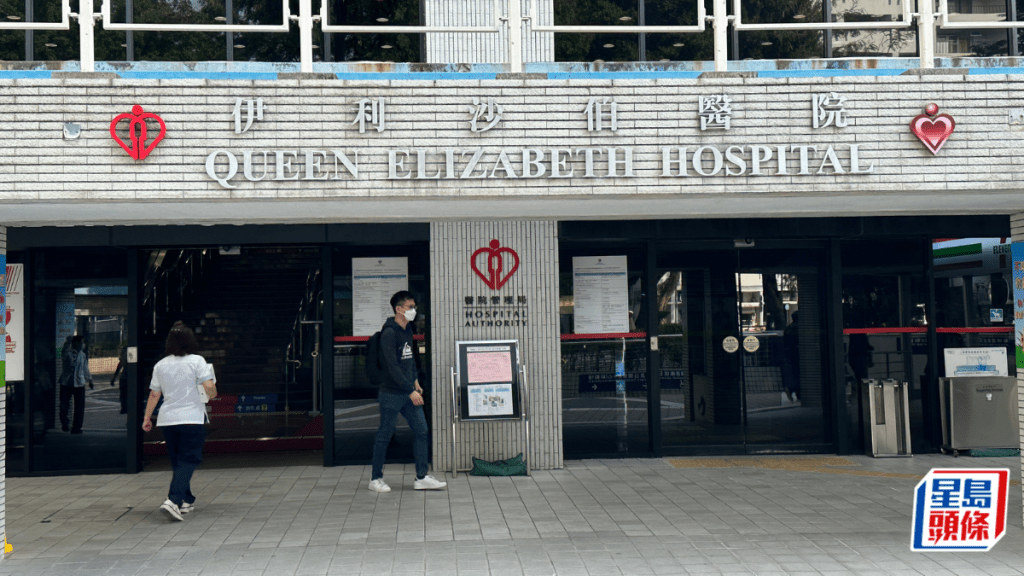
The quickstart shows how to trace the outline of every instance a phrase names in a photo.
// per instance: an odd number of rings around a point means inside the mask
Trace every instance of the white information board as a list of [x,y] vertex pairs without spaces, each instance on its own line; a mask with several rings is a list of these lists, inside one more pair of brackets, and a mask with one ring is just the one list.
[[468,405],[468,412],[470,417],[482,417],[509,416],[513,415],[513,395],[511,382],[502,384],[471,385],[467,387]]
[[573,257],[573,298],[575,334],[621,333],[629,331],[627,262],[627,256],[599,256],[595,257]]
[[1008,376],[1008,362],[1005,348],[944,348],[945,372],[945,377],[982,376]]
[[397,291],[408,290],[408,259],[404,257],[391,257],[387,258],[352,258],[353,280],[353,336],[369,336],[380,330],[387,318],[395,316],[390,306],[390,299]]
[[23,381],[25,377],[25,371],[24,352],[25,348],[24,327],[24,264],[6,264],[6,325],[4,338],[5,342],[6,362],[5,381]]

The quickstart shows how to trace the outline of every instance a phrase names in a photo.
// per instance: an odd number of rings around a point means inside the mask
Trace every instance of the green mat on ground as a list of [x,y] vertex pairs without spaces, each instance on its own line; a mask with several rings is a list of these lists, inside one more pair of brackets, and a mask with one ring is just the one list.
[[1012,457],[1020,455],[1020,449],[970,449],[969,453],[971,457]]

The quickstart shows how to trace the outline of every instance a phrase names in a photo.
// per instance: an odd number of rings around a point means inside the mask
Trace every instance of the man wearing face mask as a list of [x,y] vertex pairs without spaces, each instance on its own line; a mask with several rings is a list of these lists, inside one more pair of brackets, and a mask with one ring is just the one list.
[[423,390],[417,378],[417,369],[413,351],[414,342],[411,324],[416,319],[416,306],[413,294],[407,291],[398,291],[389,302],[395,314],[394,318],[389,318],[382,329],[380,339],[380,355],[385,368],[378,397],[380,408],[380,425],[375,439],[372,462],[372,476],[369,489],[376,492],[390,492],[390,488],[383,479],[383,469],[387,447],[394,433],[398,415],[403,415],[414,434],[414,452],[416,476],[413,486],[416,490],[440,489],[446,487],[446,482],[442,482],[427,474],[428,469],[427,456],[428,431],[423,409]]

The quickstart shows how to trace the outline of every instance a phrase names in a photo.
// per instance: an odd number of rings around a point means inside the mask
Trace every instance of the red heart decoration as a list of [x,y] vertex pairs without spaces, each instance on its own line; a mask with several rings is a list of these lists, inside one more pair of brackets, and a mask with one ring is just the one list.
[[[116,116],[110,124],[110,133],[113,139],[135,160],[145,159],[148,155],[166,135],[166,127],[164,121],[157,114],[145,113],[141,106],[135,105],[132,109],[131,115],[127,113]],[[116,127],[119,122],[129,119],[129,138],[131,146],[127,145],[116,133]],[[144,144],[148,137],[147,119],[155,119],[160,127],[159,133],[149,145]]]
[[947,114],[941,114],[932,118],[925,114],[922,114],[915,117],[910,124],[911,130],[933,154],[937,154],[945,142],[953,132],[955,128],[955,122],[952,117]]
[[[471,255],[471,268],[484,282],[491,290],[498,290],[503,287],[519,267],[520,261],[518,254],[509,247],[501,247],[498,240],[492,239],[488,247],[478,249]],[[478,255],[487,254],[487,270],[486,274],[477,265]],[[504,262],[503,253],[511,256],[514,265],[503,275]]]

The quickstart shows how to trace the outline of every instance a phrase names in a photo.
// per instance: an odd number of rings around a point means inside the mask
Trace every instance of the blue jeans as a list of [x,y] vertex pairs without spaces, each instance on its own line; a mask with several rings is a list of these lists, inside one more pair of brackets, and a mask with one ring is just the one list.
[[178,425],[161,427],[165,440],[173,471],[168,498],[179,507],[185,502],[192,504],[197,500],[190,490],[190,482],[194,472],[202,462],[202,452],[205,440],[206,432],[205,426],[201,424],[184,424]]
[[415,406],[407,395],[390,393],[381,391],[378,397],[380,408],[380,425],[376,435],[373,451],[372,464],[372,479],[382,478],[387,448],[395,431],[397,419],[399,412],[405,418],[414,434],[414,455],[417,479],[427,475],[428,469],[427,456],[428,430],[422,406]]

